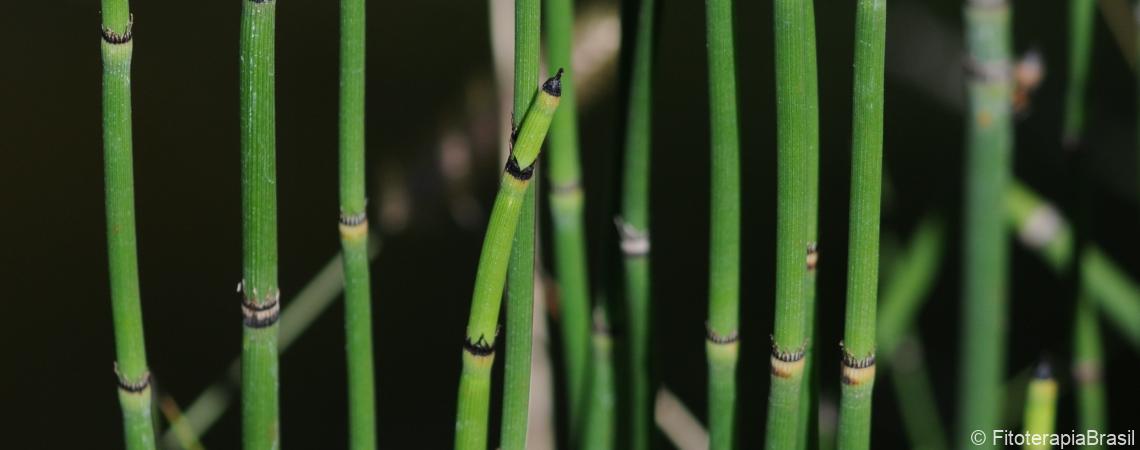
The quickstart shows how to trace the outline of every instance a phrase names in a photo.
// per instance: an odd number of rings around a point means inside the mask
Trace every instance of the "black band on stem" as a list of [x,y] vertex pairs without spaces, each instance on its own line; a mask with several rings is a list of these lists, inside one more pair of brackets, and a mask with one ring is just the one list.
[[465,338],[463,347],[465,351],[475,356],[480,357],[490,356],[494,354],[494,348],[493,343],[488,343],[485,339],[485,337],[481,335],[473,344],[469,337]]
[[104,27],[101,28],[101,35],[103,40],[109,44],[116,45],[128,43],[132,40],[133,34],[132,30],[133,26],[133,14],[131,14],[125,31],[121,34],[108,28]]
[[806,353],[806,349],[808,344],[806,340],[804,342],[799,348],[791,351],[787,351],[781,350],[775,341],[774,336],[772,337],[771,352],[771,356],[776,359],[783,362],[790,363],[799,361],[803,359]]
[[505,167],[505,171],[514,178],[521,181],[528,181],[533,175],[534,169],[534,165],[533,163],[529,166],[525,168],[520,168],[517,160],[512,154]]
[[706,321],[706,339],[713,344],[724,345],[734,343],[739,340],[739,334],[738,330],[734,330],[726,335],[722,335],[714,331]]
[[141,393],[149,387],[151,382],[151,375],[149,371],[145,372],[141,380],[137,382],[129,382],[119,370],[117,362],[114,362],[114,372],[116,376],[116,382],[120,390],[134,394]]

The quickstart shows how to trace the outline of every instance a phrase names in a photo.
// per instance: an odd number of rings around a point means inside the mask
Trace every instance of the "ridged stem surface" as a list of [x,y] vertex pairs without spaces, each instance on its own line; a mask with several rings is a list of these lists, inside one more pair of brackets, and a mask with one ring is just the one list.
[[961,337],[957,447],[963,449],[992,448],[992,439],[977,447],[969,441],[972,430],[992,430],[1000,426],[1001,405],[1006,339],[1008,244],[1001,217],[1002,199],[1010,179],[1013,136],[1011,109],[1012,85],[1010,74],[1011,57],[1010,12],[1005,1],[975,0],[966,7],[965,13],[969,74],[965,184],[963,274]]
[[[818,65],[816,58],[812,57],[808,59],[809,67],[807,74],[808,93],[810,113],[807,117],[807,125],[809,129],[809,142],[807,156],[807,192],[805,201],[808,206],[806,266],[804,293],[804,315],[806,343],[804,350],[803,385],[800,390],[801,402],[797,439],[798,448],[804,450],[815,448],[818,443],[818,403],[817,399],[818,383],[818,373],[813,356],[817,336],[815,326],[817,265],[820,257],[819,250],[819,173],[820,167],[819,140]],[[814,14],[814,2],[806,0],[803,4],[808,22],[806,36],[809,55],[816,55],[816,38]]]
[[133,450],[155,449],[155,434],[152,417],[150,375],[147,363],[139,287],[134,196],[131,95],[131,67],[134,41],[130,39],[132,21],[127,0],[104,0],[102,4],[103,32],[101,51],[103,64],[102,97],[105,200],[108,263],[116,352],[115,369],[121,385],[142,386],[138,392],[119,387],[119,397],[122,413],[126,448]]

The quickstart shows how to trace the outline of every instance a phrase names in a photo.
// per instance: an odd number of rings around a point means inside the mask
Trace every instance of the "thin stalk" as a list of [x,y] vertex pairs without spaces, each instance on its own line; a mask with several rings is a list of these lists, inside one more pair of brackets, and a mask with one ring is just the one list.
[[615,445],[615,385],[613,364],[611,359],[613,344],[608,319],[603,306],[599,305],[594,308],[591,353],[592,361],[590,365],[591,374],[587,391],[589,395],[583,420],[583,435],[581,448],[596,450],[604,450],[613,449]]
[[[1101,341],[1099,320],[1096,315],[1095,306],[1087,293],[1082,290],[1078,296],[1076,313],[1074,318],[1073,351],[1073,378],[1076,385],[1077,414],[1078,430],[1107,430],[1107,404],[1103,374],[1103,353]],[[1103,448],[1102,444],[1086,448]]]
[[1140,351],[1140,286],[1125,272],[1113,264],[1109,258],[1098,248],[1090,246],[1082,252],[1081,271],[1081,284],[1087,288],[1106,318],[1113,322],[1119,331],[1124,334],[1135,350]]
[[878,288],[880,217],[882,186],[882,163],[886,0],[859,0],[857,8],[853,106],[852,161],[849,252],[845,330],[843,345],[841,397],[838,434],[838,450],[868,449],[870,444],[872,393],[875,377],[875,353]]
[[133,52],[132,27],[133,21],[127,0],[102,0],[102,32],[101,51],[103,63],[103,87],[102,98],[105,196],[109,275],[116,348],[115,370],[118,380],[118,394],[122,411],[126,448],[133,450],[155,448],[155,433],[151,416],[152,391],[150,386],[151,376],[147,365],[139,288],[134,196],[131,96],[131,63]]
[[241,142],[243,230],[243,280],[241,285],[243,322],[242,397],[243,443],[246,450],[279,449],[279,438],[278,357],[278,325],[280,293],[277,282],[277,257],[276,200],[274,47],[275,43],[275,1],[258,2],[249,0],[243,3],[240,68]]
[[1092,53],[1092,41],[1096,7],[1096,0],[1069,0],[1069,57],[1063,137],[1063,142],[1068,146],[1076,145],[1083,132],[1085,113],[1085,93]]
[[942,255],[944,251],[945,227],[941,217],[930,215],[922,219],[913,235],[905,253],[901,255],[890,265],[882,286],[878,311],[876,351],[881,361],[889,358],[913,326],[918,312],[927,299],[941,266]]
[[[820,256],[818,231],[819,213],[819,152],[818,73],[816,57],[808,58],[809,68],[807,78],[809,97],[808,107],[812,109],[808,117],[809,134],[806,205],[808,204],[806,270],[804,293],[805,333],[807,337],[804,353],[804,374],[801,392],[799,428],[797,442],[799,450],[805,450],[817,447],[819,437],[818,410],[818,373],[813,356],[816,337],[815,321],[817,268]],[[805,1],[801,4],[806,10],[808,25],[806,41],[810,55],[816,55],[816,39],[813,1]]]
[[1028,383],[1024,414],[1024,428],[1026,432],[1026,443],[1023,448],[1031,450],[1046,450],[1054,448],[1049,443],[1048,435],[1053,433],[1055,429],[1057,394],[1058,386],[1047,363],[1041,363],[1038,367],[1032,380]]
[[709,311],[706,339],[709,383],[708,389],[709,448],[715,450],[733,449],[736,400],[736,370],[739,346],[738,339],[740,267],[740,182],[739,149],[732,0],[707,0],[707,27],[712,168],[710,243]]
[[813,11],[798,0],[776,0],[774,6],[777,110],[777,217],[776,310],[771,362],[772,373],[767,426],[767,449],[772,450],[798,448],[801,416],[801,391],[805,364],[804,357],[808,343],[805,290],[808,271],[804,252],[814,252],[814,246],[809,240],[809,229],[816,205],[810,204],[812,151],[817,141],[815,72]]
[[650,374],[651,295],[650,288],[650,176],[653,49],[655,37],[655,0],[640,0],[630,79],[624,167],[621,217],[617,220],[621,237],[621,248],[624,256],[629,365],[628,400],[631,410],[627,427],[630,437],[627,448],[631,450],[646,450],[650,447],[653,393]]
[[352,450],[367,450],[376,448],[376,414],[373,357],[369,260],[368,255],[368,226],[365,193],[365,0],[341,0],[340,141],[340,231],[345,271],[345,316],[349,413],[349,443]]
[[[512,233],[507,280],[507,347],[501,428],[501,445],[504,450],[525,449],[529,411],[534,291],[535,189],[526,184],[520,209],[517,228]],[[522,119],[527,115],[538,82],[540,45],[540,0],[515,0],[515,50],[513,104],[511,129],[512,135],[520,129]],[[541,145],[541,137],[537,145]]]
[[[975,448],[968,440],[972,430],[991,430],[999,427],[1004,373],[1007,304],[1006,285],[1008,266],[1008,249],[1001,216],[993,213],[1002,209],[1002,198],[1010,179],[1013,136],[1011,109],[1012,87],[1009,69],[1011,63],[1010,12],[1005,0],[971,0],[965,10],[966,30],[970,72],[968,87],[969,98],[964,235],[963,282],[962,359],[960,363],[960,395],[958,447]],[[992,441],[982,444],[981,448],[992,448]]]
[[586,241],[583,214],[584,202],[580,176],[576,91],[572,60],[573,24],[575,16],[572,0],[546,0],[547,13],[544,17],[547,33],[547,45],[550,67],[565,67],[562,102],[551,126],[549,155],[551,191],[549,196],[553,220],[555,272],[558,278],[562,340],[564,346],[567,393],[572,441],[577,441],[583,417],[584,405],[588,394],[585,389],[590,369],[590,309]]
[[501,301],[506,280],[508,262],[522,207],[533,173],[533,167],[559,101],[561,72],[545,82],[514,139],[509,160],[501,178],[500,187],[491,214],[477,271],[471,309],[462,355],[463,367],[459,388],[456,428],[455,448],[459,450],[481,450],[487,448],[488,418],[491,377]]
[[904,427],[912,448],[916,450],[946,450],[948,441],[938,413],[936,401],[929,374],[924,362],[921,342],[913,334],[905,337],[899,342],[893,355],[883,351],[883,361],[888,362],[886,357],[890,356],[889,365],[891,378],[899,404]]

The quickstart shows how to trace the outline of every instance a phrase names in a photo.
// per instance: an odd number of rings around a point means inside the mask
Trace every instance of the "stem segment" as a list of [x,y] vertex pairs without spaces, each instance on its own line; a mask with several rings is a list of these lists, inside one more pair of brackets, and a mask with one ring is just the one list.
[[[1005,0],[971,0],[965,11],[970,80],[968,84],[969,102],[964,235],[962,349],[958,443],[959,447],[970,447],[969,436],[973,430],[991,430],[999,427],[1004,369],[1007,313],[1006,286],[1008,259],[1007,241],[1000,215],[993,213],[1002,209],[1002,197],[1009,182],[1013,139],[1011,112],[1012,85],[1010,74],[1010,12]],[[992,448],[992,442],[986,442],[981,448]]]
[[1057,395],[1057,384],[1047,363],[1042,363],[1037,369],[1032,380],[1028,383],[1024,414],[1024,424],[1025,430],[1028,434],[1027,443],[1022,447],[1029,450],[1045,450],[1053,448],[1046,436],[1054,432],[1055,426]]
[[105,197],[109,274],[117,359],[115,369],[119,387],[119,398],[122,410],[126,447],[132,450],[155,449],[155,433],[151,416],[152,391],[150,386],[151,376],[147,364],[139,289],[134,197],[131,96],[132,21],[127,0],[102,0],[103,17],[101,49],[103,64],[103,90],[102,97]]
[[341,0],[341,14],[340,131],[340,231],[345,271],[345,321],[348,377],[349,429],[350,448],[354,450],[368,450],[376,448],[376,416],[372,337],[370,279],[368,248],[368,224],[365,204],[365,4],[364,0]]
[[1063,142],[1068,146],[1076,144],[1079,140],[1083,132],[1085,113],[1084,97],[1092,53],[1092,38],[1095,19],[1096,0],[1069,0],[1069,59],[1063,137]]

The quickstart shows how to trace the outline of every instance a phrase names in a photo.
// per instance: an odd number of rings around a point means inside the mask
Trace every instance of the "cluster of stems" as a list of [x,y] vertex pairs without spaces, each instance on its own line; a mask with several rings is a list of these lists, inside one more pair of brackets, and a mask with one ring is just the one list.
[[816,206],[812,203],[813,163],[819,164],[812,150],[818,147],[817,88],[815,80],[814,13],[808,2],[792,0],[776,0],[774,6],[777,111],[777,211],[776,310],[771,359],[771,376],[766,446],[769,450],[798,448],[804,431],[800,424],[804,419],[801,409],[805,363],[804,359],[809,339],[806,297],[809,264],[814,264],[816,247],[810,236]]
[[116,349],[115,371],[118,381],[118,395],[122,410],[126,445],[129,450],[155,449],[155,432],[153,426],[151,376],[147,364],[139,289],[134,194],[131,97],[131,64],[133,52],[132,28],[133,20],[127,0],[102,0],[102,30],[103,90],[102,97],[105,197],[109,275]]
[[650,169],[652,122],[652,76],[656,0],[640,0],[638,8],[629,90],[629,100],[627,112],[621,216],[618,220],[626,276],[625,285],[627,320],[628,376],[626,394],[630,411],[626,422],[630,440],[625,447],[631,450],[646,450],[650,447],[652,411],[652,384],[650,370],[651,297],[650,286]]
[[365,0],[342,0],[341,5],[339,148],[340,156],[340,234],[344,264],[345,318],[348,390],[349,443],[352,450],[368,450],[376,448],[375,398],[368,246],[368,224],[366,211],[365,152]]
[[520,212],[533,175],[534,164],[558,104],[561,92],[560,73],[545,82],[513,137],[511,153],[500,182],[500,188],[494,203],[478,266],[466,335],[462,353],[463,366],[459,389],[456,428],[455,448],[461,450],[481,450],[487,448],[488,419],[491,385],[491,375],[501,302],[507,275],[508,260],[512,252],[512,245],[520,219]]
[[[525,449],[528,423],[531,368],[534,287],[535,227],[535,188],[528,183],[523,196],[517,226],[512,238],[507,277],[506,337],[507,345],[501,428],[501,447],[505,450]],[[523,118],[527,116],[539,77],[541,0],[515,0],[514,84],[511,120],[512,137],[520,129]],[[537,145],[541,145],[541,137]]]
[[708,362],[708,386],[709,448],[715,450],[733,449],[736,394],[736,372],[739,344],[738,340],[740,265],[740,170],[732,0],[708,0],[706,13],[708,52],[711,146],[711,181],[709,308],[706,339],[706,354]]
[[[965,447],[972,430],[991,430],[999,427],[1004,371],[1007,303],[1008,243],[1001,216],[993,213],[1002,209],[1002,198],[1010,177],[1013,145],[1010,17],[1009,5],[1003,0],[971,0],[965,10],[968,57],[968,123],[965,182],[963,273],[963,310],[960,373],[959,431],[956,435]],[[982,448],[990,448],[993,443],[983,443]]]
[[868,449],[870,444],[871,404],[875,373],[875,354],[879,256],[879,232],[881,202],[886,0],[860,0],[857,5],[853,110],[851,195],[846,314],[842,366],[842,395],[839,415],[838,446],[840,450]]

